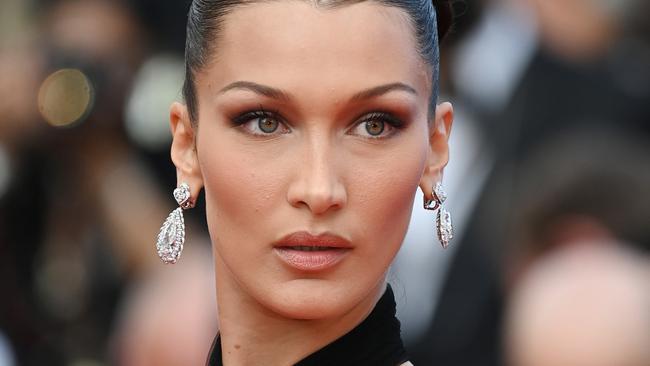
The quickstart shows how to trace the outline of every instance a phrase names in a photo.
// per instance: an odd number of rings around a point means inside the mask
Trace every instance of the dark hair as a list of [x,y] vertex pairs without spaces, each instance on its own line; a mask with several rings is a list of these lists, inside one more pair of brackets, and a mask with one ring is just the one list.
[[[188,16],[185,55],[185,80],[183,88],[183,94],[189,113],[190,120],[195,124],[198,120],[198,103],[196,95],[195,82],[196,73],[204,67],[214,50],[214,45],[221,27],[224,16],[239,5],[253,3],[261,0],[192,0]],[[435,110],[439,86],[439,43],[449,31],[453,19],[452,6],[449,0],[373,0],[381,4],[402,9],[408,14],[414,25],[419,52],[425,61],[432,66],[432,90],[429,109],[432,114]],[[329,7],[337,7],[361,2],[366,0],[310,0],[318,6]]]

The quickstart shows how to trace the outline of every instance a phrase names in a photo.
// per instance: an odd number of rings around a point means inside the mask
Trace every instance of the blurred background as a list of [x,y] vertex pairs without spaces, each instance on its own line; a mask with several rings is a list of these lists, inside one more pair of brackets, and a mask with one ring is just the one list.
[[[650,362],[650,3],[642,0],[454,0],[457,16],[455,29],[442,46],[443,99],[453,101],[456,113],[451,142],[451,158],[444,180],[457,233],[451,247],[444,252],[436,241],[432,214],[421,209],[421,196],[416,197],[411,227],[389,277],[395,291],[404,337],[414,365],[649,366]],[[2,0],[0,8],[0,365],[203,365],[217,327],[209,241],[201,206],[186,217],[188,238],[182,261],[173,266],[163,266],[155,254],[154,241],[161,223],[175,205],[170,194],[177,180],[169,156],[168,112],[171,101],[180,100],[186,13],[190,0]]]

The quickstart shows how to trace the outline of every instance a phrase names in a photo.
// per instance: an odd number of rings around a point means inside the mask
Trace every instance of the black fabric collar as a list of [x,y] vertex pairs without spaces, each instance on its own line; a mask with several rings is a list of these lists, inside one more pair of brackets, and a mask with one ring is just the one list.
[[[389,284],[386,290],[368,317],[356,327],[345,335],[298,362],[295,366],[353,366],[396,366],[406,362],[408,358],[400,336],[400,323],[395,316],[396,306],[392,289]],[[220,338],[218,334],[211,348],[207,366],[222,366],[222,358]]]

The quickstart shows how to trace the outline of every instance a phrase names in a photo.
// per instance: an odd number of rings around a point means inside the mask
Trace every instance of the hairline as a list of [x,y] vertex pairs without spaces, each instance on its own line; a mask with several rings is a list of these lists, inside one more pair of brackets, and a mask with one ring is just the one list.
[[[415,50],[428,68],[429,93],[428,104],[428,120],[431,121],[435,113],[439,91],[439,76],[439,72],[440,56],[439,45],[435,44],[435,58],[431,64],[420,47],[417,35],[418,30],[416,22],[406,9],[395,4],[395,0],[241,0],[230,6],[226,6],[216,18],[224,19],[232,12],[239,8],[260,3],[268,3],[284,1],[291,1],[309,3],[318,8],[330,10],[366,2],[373,2],[383,6],[395,8],[405,15],[412,32],[410,36],[414,37]],[[194,100],[194,111],[188,111],[192,125],[198,125],[198,102],[196,84],[196,76],[204,71],[213,62],[218,58],[217,45],[222,28],[225,21],[216,21],[212,19],[213,23],[199,48],[203,48],[203,51],[196,54],[198,60],[192,65],[188,64],[187,50],[189,46],[189,37],[186,35],[185,76],[184,84],[190,84]],[[187,106],[186,85],[183,85],[183,98]],[[437,24],[437,11],[434,6],[433,15]],[[436,40],[439,44],[439,36],[435,28]],[[193,11],[193,2],[189,10]],[[189,32],[189,20],[188,22],[188,34]]]

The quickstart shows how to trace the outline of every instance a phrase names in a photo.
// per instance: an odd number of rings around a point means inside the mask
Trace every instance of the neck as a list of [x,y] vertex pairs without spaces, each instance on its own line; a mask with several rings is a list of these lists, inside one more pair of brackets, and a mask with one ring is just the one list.
[[385,281],[381,281],[364,299],[351,309],[338,317],[312,320],[289,319],[273,312],[246,294],[236,282],[232,280],[224,265],[217,256],[215,265],[219,323],[223,364],[227,366],[270,365],[292,365],[347,333],[364,320],[370,313],[385,289]]

